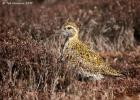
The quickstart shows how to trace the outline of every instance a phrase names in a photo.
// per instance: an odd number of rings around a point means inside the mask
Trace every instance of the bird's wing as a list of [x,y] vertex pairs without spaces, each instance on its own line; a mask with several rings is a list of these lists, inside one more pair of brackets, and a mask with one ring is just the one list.
[[92,70],[96,72],[99,72],[103,74],[117,76],[121,76],[120,72],[116,70],[111,67],[110,66],[109,64],[105,62],[101,56],[100,57],[99,53],[92,51],[83,43],[79,42],[79,44],[78,42],[75,48],[78,48],[73,50],[80,58],[81,63],[83,63],[87,69]]
[[117,70],[111,67],[108,63],[104,61],[102,57],[97,53],[93,52],[91,52],[92,58],[92,60],[91,58],[93,65],[95,63],[97,71],[98,69],[100,73],[107,75],[118,76],[122,76],[122,74]]

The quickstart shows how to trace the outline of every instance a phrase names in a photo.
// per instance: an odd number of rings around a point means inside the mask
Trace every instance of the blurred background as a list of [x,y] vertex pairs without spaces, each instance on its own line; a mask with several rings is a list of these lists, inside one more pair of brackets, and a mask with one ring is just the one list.
[[[40,99],[44,100],[49,99],[81,99],[81,98],[89,100],[94,98],[96,100],[109,100],[116,100],[119,98],[123,100],[127,98],[137,100],[139,100],[140,84],[139,77],[140,79],[140,27],[140,0],[1,0],[0,3],[0,89],[0,99],[14,98],[15,99],[24,99],[28,100],[35,99]],[[68,73],[67,65],[63,64],[58,64],[57,60],[59,59],[61,46],[64,40],[63,36],[58,32],[66,19],[70,19],[75,22],[80,28],[79,38],[85,43],[90,46],[92,50],[98,51],[105,60],[110,63],[112,67],[123,70],[128,74],[128,78],[119,80],[114,80],[114,79],[102,81],[100,84],[95,84],[95,82],[80,82],[73,78],[70,73]],[[90,89],[92,86],[93,90]]]

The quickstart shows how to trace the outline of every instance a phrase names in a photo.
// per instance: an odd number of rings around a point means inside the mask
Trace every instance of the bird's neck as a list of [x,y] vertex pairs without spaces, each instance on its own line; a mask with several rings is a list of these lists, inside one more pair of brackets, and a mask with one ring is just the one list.
[[76,34],[72,37],[69,37],[68,41],[70,42],[71,41],[80,40],[78,38],[78,34]]
[[69,36],[65,38],[64,45],[64,46],[69,45],[72,43],[73,44],[75,42],[79,41],[78,34],[73,35],[75,36],[69,37]]
[[69,38],[66,44],[69,48],[70,48],[77,44],[79,41],[78,35],[76,35],[74,36]]

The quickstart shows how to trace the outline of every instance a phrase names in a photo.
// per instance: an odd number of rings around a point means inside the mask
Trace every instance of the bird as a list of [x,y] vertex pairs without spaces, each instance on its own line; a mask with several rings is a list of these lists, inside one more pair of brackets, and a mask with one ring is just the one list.
[[91,77],[95,80],[100,80],[104,78],[104,76],[113,76],[117,77],[122,76],[121,72],[120,71],[113,68],[106,62],[104,60],[99,54],[99,53],[92,50],[84,43],[79,39],[79,28],[76,24],[75,22],[66,20],[62,26],[61,28],[61,32],[64,36],[65,40],[62,46],[61,51],[61,58],[65,61],[66,61],[71,65],[76,65],[80,64],[81,65],[77,66],[79,70],[79,72],[83,74],[83,76],[90,77]]

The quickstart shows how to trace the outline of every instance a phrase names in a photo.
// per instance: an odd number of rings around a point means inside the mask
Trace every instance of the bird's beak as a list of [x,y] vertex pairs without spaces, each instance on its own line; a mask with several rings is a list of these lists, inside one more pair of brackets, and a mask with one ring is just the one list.
[[64,35],[65,36],[67,36],[68,35],[66,31],[62,28],[60,29],[60,33]]
[[64,37],[68,37],[69,35],[69,33],[68,33],[62,28],[54,32],[56,33],[64,35]]
[[58,30],[56,30],[55,33],[58,34],[62,33],[62,30],[60,29]]

